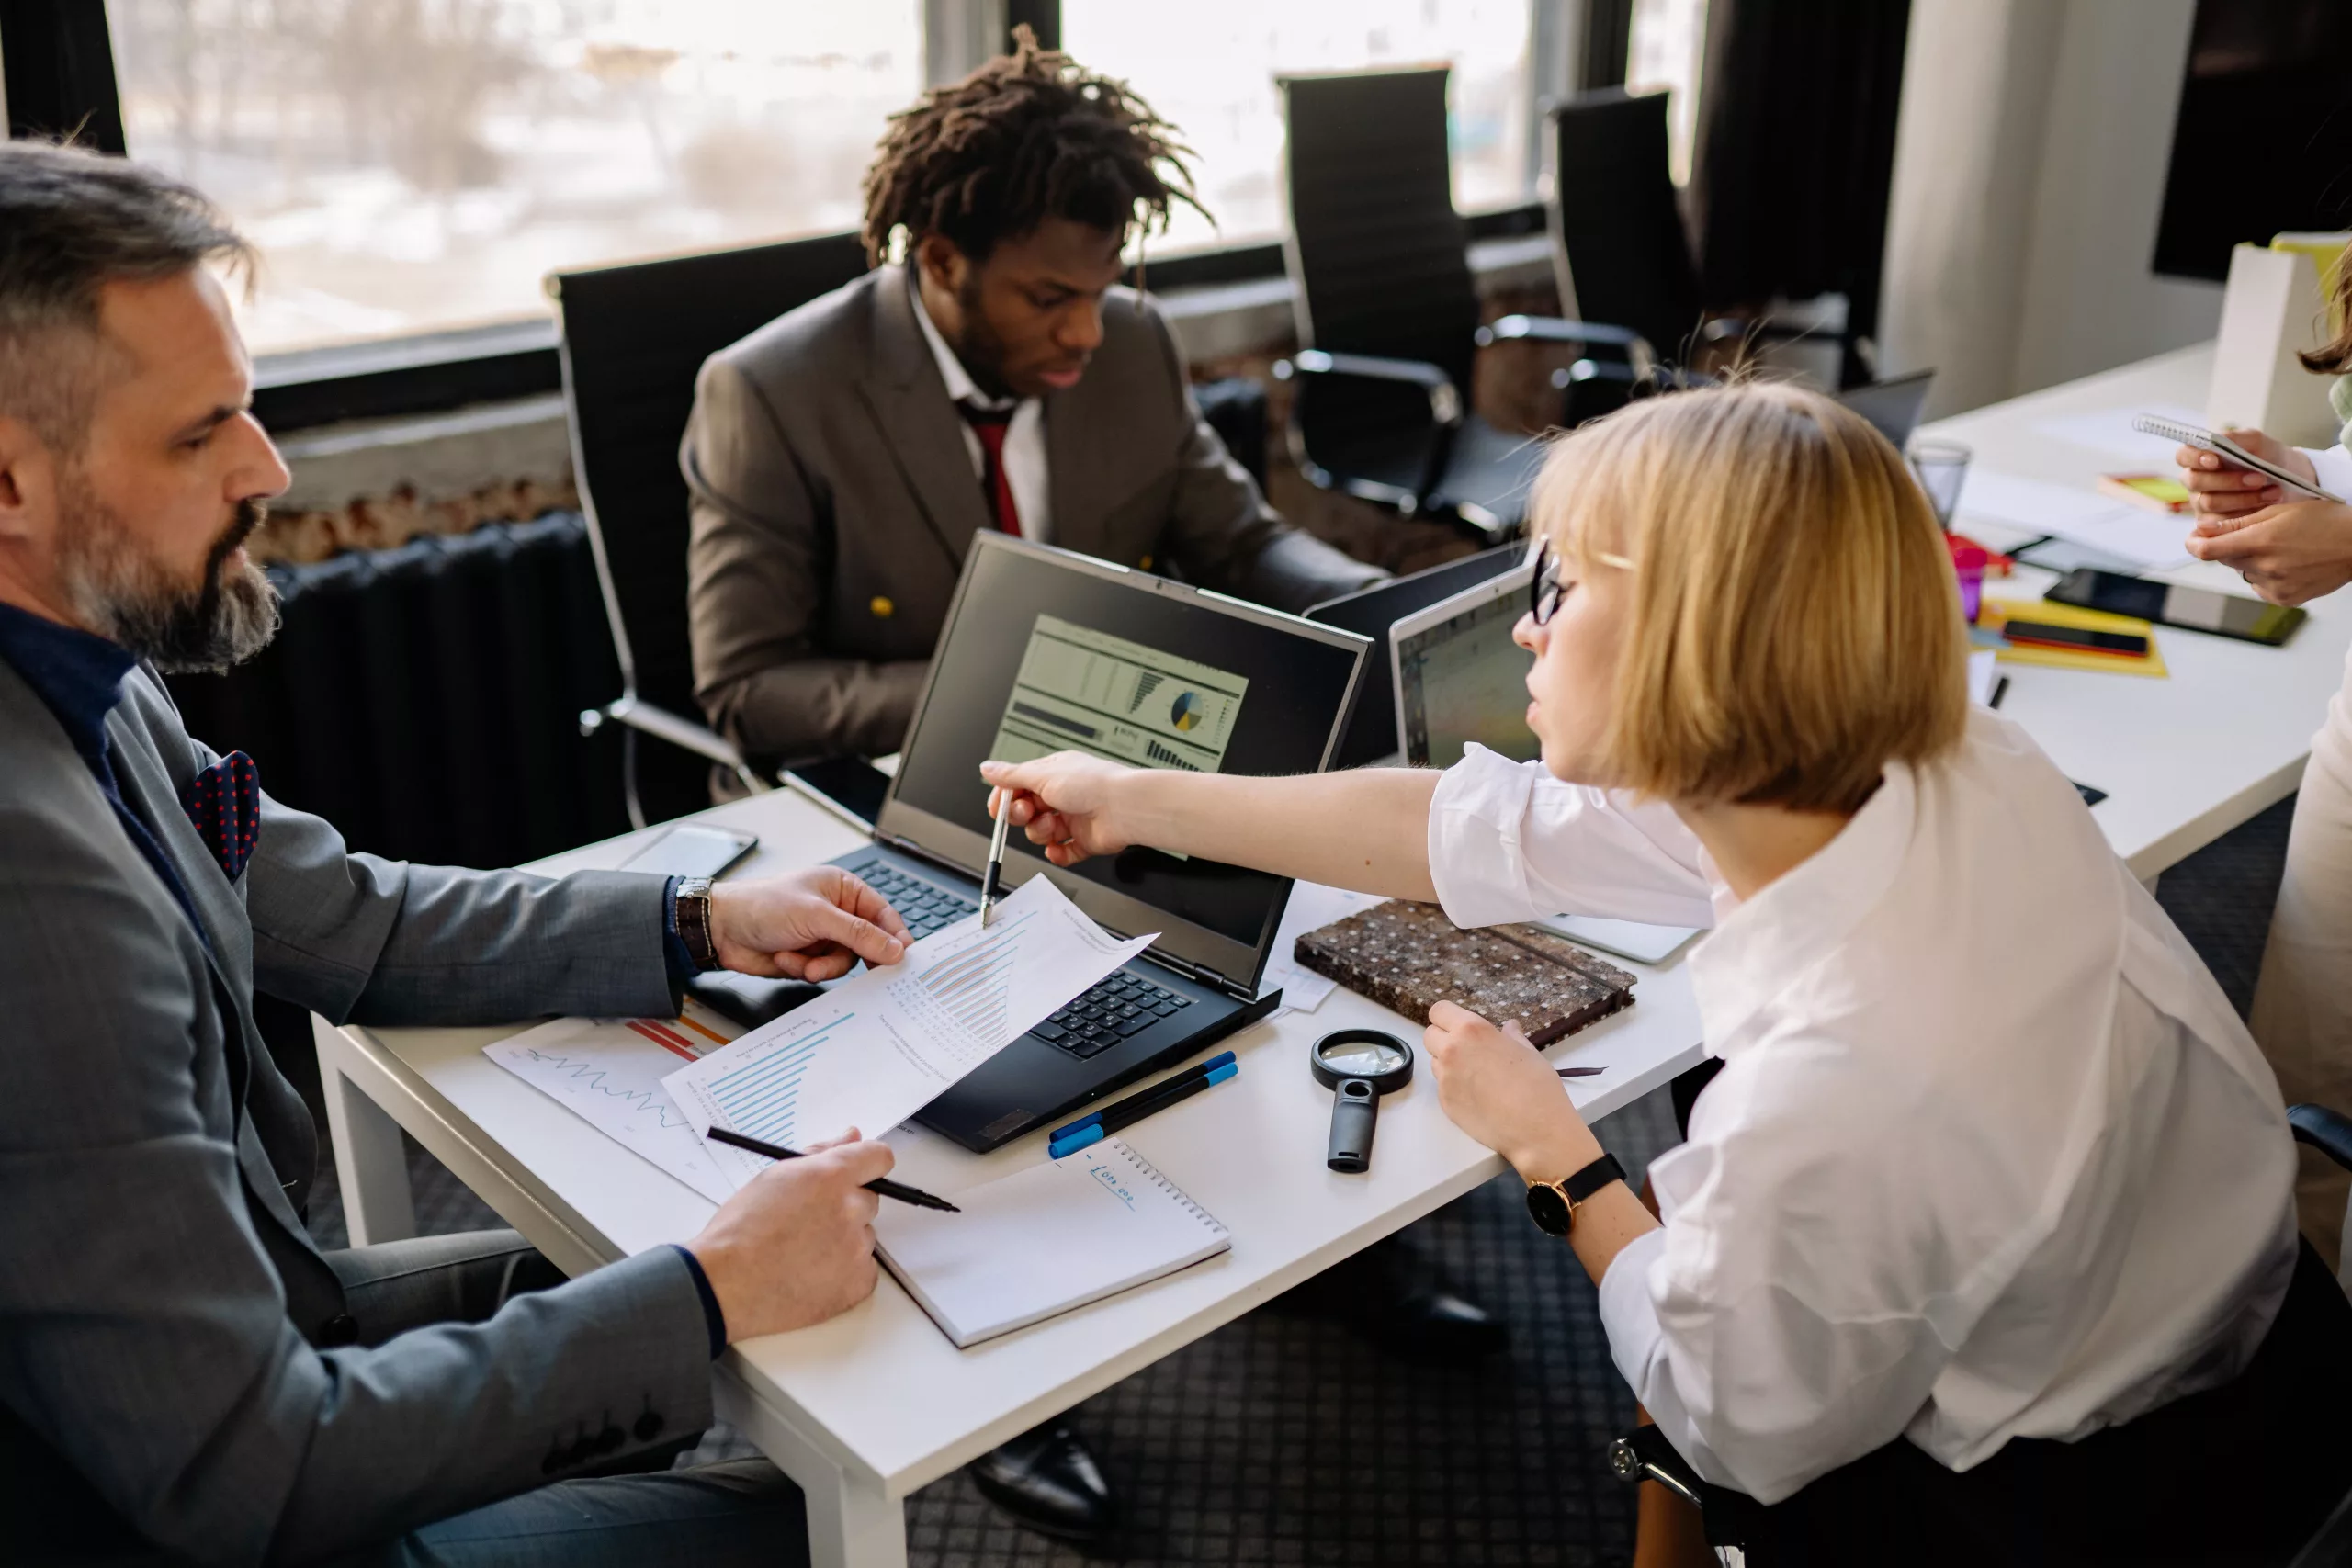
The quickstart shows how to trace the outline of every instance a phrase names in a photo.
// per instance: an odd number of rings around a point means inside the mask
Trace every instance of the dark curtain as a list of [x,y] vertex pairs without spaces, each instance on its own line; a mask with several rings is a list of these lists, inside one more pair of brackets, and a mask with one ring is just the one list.
[[1712,0],[1702,76],[1701,118],[1690,196],[1706,300],[1714,309],[1754,308],[1777,296],[1795,299],[1835,291],[1849,297],[1852,336],[1875,336],[1893,158],[1910,0]]

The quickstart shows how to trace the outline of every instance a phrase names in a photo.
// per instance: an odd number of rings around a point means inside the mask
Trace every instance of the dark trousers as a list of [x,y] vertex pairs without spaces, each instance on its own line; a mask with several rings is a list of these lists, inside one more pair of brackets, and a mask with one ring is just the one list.
[[[345,1559],[345,1568],[732,1568],[755,1564],[804,1568],[808,1561],[806,1517],[799,1490],[763,1459],[656,1472],[570,1479],[430,1525],[382,1548]],[[481,1321],[515,1294],[560,1283],[561,1273],[510,1230],[414,1239],[329,1254],[365,1344],[376,1344],[432,1322]]]

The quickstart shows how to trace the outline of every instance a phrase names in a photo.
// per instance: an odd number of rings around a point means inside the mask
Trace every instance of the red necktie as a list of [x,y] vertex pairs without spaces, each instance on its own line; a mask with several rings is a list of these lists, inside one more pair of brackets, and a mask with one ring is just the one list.
[[1014,409],[988,410],[959,403],[959,411],[983,446],[984,463],[981,482],[984,494],[989,500],[994,523],[1000,531],[1016,537],[1023,536],[1019,515],[1002,458],[1005,439]]

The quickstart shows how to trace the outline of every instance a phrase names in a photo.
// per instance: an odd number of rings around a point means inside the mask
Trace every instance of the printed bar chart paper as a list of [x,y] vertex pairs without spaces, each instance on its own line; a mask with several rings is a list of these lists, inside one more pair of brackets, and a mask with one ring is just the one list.
[[560,1019],[486,1046],[486,1057],[562,1104],[612,1138],[715,1202],[723,1201],[738,1185],[711,1160],[712,1151],[662,1085],[667,1074],[722,1047],[739,1032],[736,1025],[691,1000],[677,1020]]
[[[698,1134],[717,1125],[793,1149],[837,1136],[854,1125],[871,1137],[889,1131],[1039,1021],[1149,946],[1157,932],[1123,942],[1098,927],[1041,874],[998,905],[994,922],[984,931],[976,914],[914,944],[899,965],[862,973],[805,1006],[668,1075],[662,1086]],[[725,1145],[705,1144],[705,1152],[737,1187],[769,1162]]]

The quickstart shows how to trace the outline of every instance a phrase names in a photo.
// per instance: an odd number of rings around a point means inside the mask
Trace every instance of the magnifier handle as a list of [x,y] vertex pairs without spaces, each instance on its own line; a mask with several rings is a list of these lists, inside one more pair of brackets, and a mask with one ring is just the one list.
[[1364,1079],[1346,1079],[1336,1086],[1326,1162],[1331,1170],[1359,1174],[1368,1169],[1374,1136],[1379,1096]]

